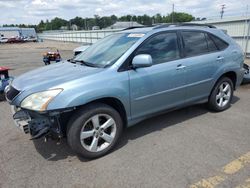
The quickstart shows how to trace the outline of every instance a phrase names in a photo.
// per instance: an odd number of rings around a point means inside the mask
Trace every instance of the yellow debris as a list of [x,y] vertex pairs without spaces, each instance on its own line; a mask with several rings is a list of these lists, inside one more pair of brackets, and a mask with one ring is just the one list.
[[203,179],[200,181],[190,186],[190,188],[213,188],[217,185],[224,181],[225,179],[224,177],[220,176],[213,176],[215,177],[211,177],[207,179]]
[[[203,179],[196,183],[190,186],[190,188],[213,188],[220,184],[221,183],[226,179],[230,177],[228,176],[236,173],[242,169],[246,164],[250,163],[250,152],[248,152],[237,159],[231,162],[222,168],[222,173],[219,173],[222,175],[219,175],[207,178],[208,179]],[[245,184],[241,185],[235,188],[250,188],[250,178],[245,181]]]
[[234,174],[240,170],[240,169],[244,167],[245,164],[250,163],[250,152],[248,152],[248,153],[242,156],[228,164],[223,168],[223,172],[227,174]]

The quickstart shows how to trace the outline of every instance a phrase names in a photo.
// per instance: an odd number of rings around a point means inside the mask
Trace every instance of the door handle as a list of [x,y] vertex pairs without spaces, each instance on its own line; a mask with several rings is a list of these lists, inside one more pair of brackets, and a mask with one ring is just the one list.
[[177,66],[176,70],[181,70],[186,68],[186,66],[180,64],[180,65]]

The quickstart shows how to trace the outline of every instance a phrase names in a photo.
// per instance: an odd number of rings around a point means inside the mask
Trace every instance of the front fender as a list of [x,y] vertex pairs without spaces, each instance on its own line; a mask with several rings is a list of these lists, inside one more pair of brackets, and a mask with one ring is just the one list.
[[97,81],[91,81],[82,85],[78,82],[79,83],[70,84],[66,87],[62,93],[61,93],[50,102],[46,110],[53,110],[70,108],[84,105],[88,103],[99,99],[106,98],[114,98],[119,100],[123,105],[125,109],[127,114],[130,115],[130,108],[129,87],[128,76],[126,72],[118,73],[114,78],[111,74],[108,79]]

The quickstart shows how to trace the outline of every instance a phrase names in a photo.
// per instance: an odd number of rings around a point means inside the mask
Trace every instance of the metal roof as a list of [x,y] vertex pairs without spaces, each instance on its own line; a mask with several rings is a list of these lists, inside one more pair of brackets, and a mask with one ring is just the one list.
[[15,30],[19,31],[21,29],[17,27],[0,27],[0,31],[17,31]]
[[212,24],[219,23],[232,22],[236,22],[241,21],[250,20],[250,16],[246,17],[242,16],[243,17],[234,17],[219,19],[210,20],[196,21],[192,21],[192,23],[203,23]]

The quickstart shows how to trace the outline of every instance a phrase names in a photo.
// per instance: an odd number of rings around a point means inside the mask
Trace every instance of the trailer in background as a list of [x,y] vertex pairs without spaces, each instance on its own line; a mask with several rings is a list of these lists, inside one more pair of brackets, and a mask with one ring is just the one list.
[[22,41],[23,42],[30,41],[34,42],[37,41],[37,36],[36,32],[34,28],[27,28],[9,27],[0,27],[0,39],[5,39],[4,42],[7,38],[8,39],[7,42],[18,42]]
[[0,34],[2,38],[8,38],[19,37],[21,36],[21,32],[20,28],[16,27],[0,27]]

